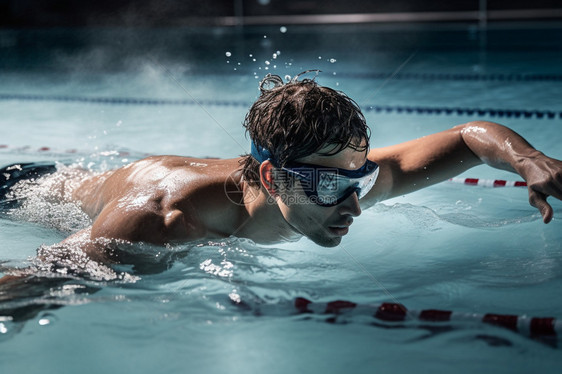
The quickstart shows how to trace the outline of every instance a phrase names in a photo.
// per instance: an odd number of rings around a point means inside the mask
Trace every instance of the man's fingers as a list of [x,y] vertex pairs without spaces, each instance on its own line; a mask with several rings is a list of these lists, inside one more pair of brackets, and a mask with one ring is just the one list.
[[543,218],[543,223],[548,223],[552,220],[553,214],[553,209],[550,205],[546,200],[547,195],[544,194],[531,189],[529,191],[529,200],[530,204],[538,209],[541,214]]

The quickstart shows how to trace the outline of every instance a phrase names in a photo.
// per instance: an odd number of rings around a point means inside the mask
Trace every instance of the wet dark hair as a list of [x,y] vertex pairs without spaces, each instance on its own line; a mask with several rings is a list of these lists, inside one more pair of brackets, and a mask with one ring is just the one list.
[[[305,72],[298,75],[287,83],[283,83],[282,77],[269,74],[260,83],[261,94],[252,106],[245,118],[244,125],[249,136],[257,147],[263,147],[271,153],[275,166],[282,167],[295,160],[312,154],[329,145],[333,145],[325,155],[333,155],[348,147],[361,151],[367,151],[369,147],[369,138],[370,132],[364,117],[356,103],[342,92],[318,85],[314,79],[297,80]],[[259,185],[259,162],[250,155],[245,155],[242,160],[244,179],[253,186]]]

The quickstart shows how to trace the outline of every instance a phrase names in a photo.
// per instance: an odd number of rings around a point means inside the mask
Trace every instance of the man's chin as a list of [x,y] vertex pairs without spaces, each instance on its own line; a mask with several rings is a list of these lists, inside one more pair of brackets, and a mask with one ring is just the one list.
[[320,238],[310,238],[314,243],[323,247],[334,247],[338,246],[341,242],[342,241],[342,237],[322,237]]

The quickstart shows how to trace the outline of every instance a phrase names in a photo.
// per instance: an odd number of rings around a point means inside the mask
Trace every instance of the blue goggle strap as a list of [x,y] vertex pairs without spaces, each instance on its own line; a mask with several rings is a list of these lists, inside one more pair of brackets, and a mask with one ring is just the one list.
[[270,151],[265,148],[266,147],[257,146],[253,140],[251,142],[251,155],[260,163],[261,163],[267,160],[271,161],[275,166],[277,164],[276,163]]

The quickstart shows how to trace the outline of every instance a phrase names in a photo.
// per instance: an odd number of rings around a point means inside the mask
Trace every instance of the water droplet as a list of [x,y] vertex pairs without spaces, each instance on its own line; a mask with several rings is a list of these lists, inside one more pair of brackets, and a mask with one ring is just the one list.
[[283,26],[280,27],[280,32],[282,33],[286,33],[287,31],[287,27]]
[[277,58],[277,54],[275,52],[272,56],[273,59],[276,59]]
[[253,54],[249,54],[249,57],[253,57]]
[[320,56],[318,56],[318,59],[321,60],[323,58]]
[[265,63],[266,65],[270,65],[270,62],[266,60]]
[[264,35],[264,39],[268,38],[267,37],[267,35]]
[[337,60],[333,58],[332,58],[328,61],[331,63],[335,63]]
[[231,57],[232,53],[231,55],[231,52],[228,51],[224,54],[228,57]]

